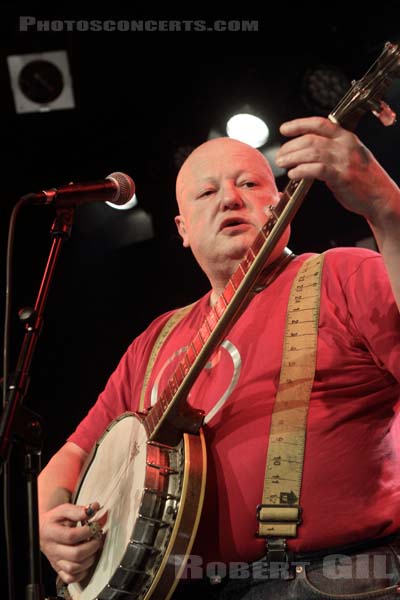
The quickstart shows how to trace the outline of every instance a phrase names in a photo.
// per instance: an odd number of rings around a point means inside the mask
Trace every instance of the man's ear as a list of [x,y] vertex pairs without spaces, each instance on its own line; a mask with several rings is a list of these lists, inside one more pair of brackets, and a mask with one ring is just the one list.
[[179,235],[182,237],[184,247],[189,247],[189,243],[188,236],[185,224],[185,220],[183,216],[178,214],[175,218],[175,223],[177,227]]

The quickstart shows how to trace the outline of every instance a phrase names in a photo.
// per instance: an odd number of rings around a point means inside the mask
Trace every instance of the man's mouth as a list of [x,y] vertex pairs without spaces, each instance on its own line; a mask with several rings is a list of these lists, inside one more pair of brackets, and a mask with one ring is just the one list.
[[241,229],[245,226],[246,227],[250,225],[249,222],[244,219],[238,218],[229,218],[222,221],[220,228],[221,232],[223,230],[230,230]]

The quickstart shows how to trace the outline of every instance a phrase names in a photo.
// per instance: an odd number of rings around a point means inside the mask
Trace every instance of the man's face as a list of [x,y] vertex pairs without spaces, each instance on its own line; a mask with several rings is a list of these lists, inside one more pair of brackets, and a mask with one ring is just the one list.
[[[278,203],[279,195],[275,185],[274,178],[268,164],[260,153],[249,146],[228,138],[221,138],[204,144],[191,155],[182,168],[177,180],[177,195],[180,213],[175,220],[185,247],[190,247],[199,264],[208,276],[223,263],[228,264],[240,261],[254,240],[259,230],[267,220],[268,214],[267,206]],[[287,235],[283,244],[279,244],[281,249],[287,241]]]

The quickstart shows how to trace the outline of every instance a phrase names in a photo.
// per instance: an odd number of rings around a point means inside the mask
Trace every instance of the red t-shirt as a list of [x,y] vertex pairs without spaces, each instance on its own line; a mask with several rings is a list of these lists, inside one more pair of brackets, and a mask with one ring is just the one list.
[[[395,412],[400,394],[400,318],[380,254],[365,249],[337,248],[326,252],[323,270],[316,373],[311,396],[307,427],[304,468],[300,504],[304,513],[297,537],[288,543],[294,551],[309,551],[387,535],[400,528],[400,472],[397,453],[400,445],[395,436]],[[261,502],[271,413],[279,379],[288,296],[294,276],[308,255],[301,255],[293,260],[272,284],[256,296],[230,330],[193,386],[188,401],[207,413],[204,428],[208,454],[208,470],[205,502],[198,534],[191,554],[201,555],[204,561],[252,561],[264,555],[265,542],[257,537],[256,505]],[[146,366],[155,339],[171,313],[159,317],[130,346],[97,402],[69,439],[88,452],[110,421],[123,412],[137,410]],[[182,356],[182,352],[200,327],[209,309],[208,293],[176,327],[160,350],[148,383],[145,407],[154,403]]]

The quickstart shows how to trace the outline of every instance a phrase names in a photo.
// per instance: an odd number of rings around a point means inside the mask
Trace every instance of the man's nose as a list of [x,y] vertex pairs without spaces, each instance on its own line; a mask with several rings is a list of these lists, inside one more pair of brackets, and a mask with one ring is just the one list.
[[223,189],[222,204],[224,209],[234,209],[243,207],[244,203],[239,189],[234,185],[226,185]]

